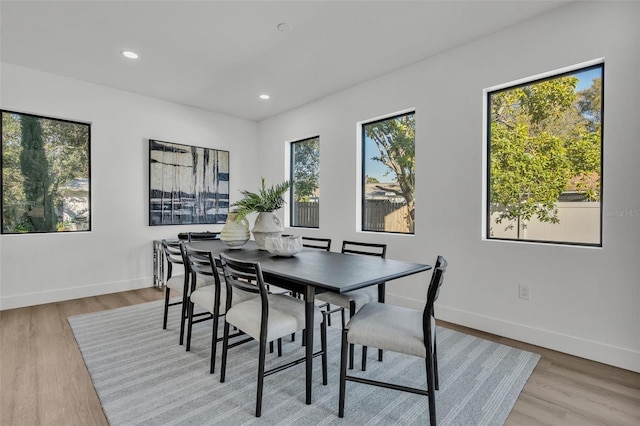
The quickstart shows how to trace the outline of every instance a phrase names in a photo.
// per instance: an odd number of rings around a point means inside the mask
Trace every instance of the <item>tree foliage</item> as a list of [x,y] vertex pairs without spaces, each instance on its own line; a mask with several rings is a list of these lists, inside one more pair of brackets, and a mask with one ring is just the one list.
[[599,132],[601,127],[602,83],[602,78],[595,78],[592,85],[578,94],[577,105],[577,109],[586,122],[587,130],[591,133]]
[[3,232],[49,232],[65,229],[62,220],[62,207],[65,196],[65,187],[75,179],[89,177],[89,125],[10,112],[2,112],[2,182]]
[[3,224],[10,224],[10,227],[5,226],[6,230],[22,229],[27,230],[29,225],[21,223],[24,211],[25,204],[24,185],[24,178],[20,169],[21,135],[21,129],[20,122],[15,115],[2,113],[2,187]]
[[384,188],[388,191],[403,197],[408,208],[407,221],[409,232],[413,232],[415,220],[415,113],[404,115],[364,125],[365,136],[373,140],[380,154],[371,158],[376,161],[381,162],[389,168],[400,188],[399,191],[393,188]]
[[51,147],[48,151],[47,156],[50,166],[50,171],[52,178],[52,192],[57,193],[60,187],[66,185],[76,178],[89,176],[89,167],[88,126],[82,126],[71,122],[52,120],[44,120],[43,127]]
[[558,223],[557,203],[561,194],[569,188],[582,192],[586,200],[600,200],[601,140],[601,96],[600,79],[595,79],[592,86],[576,94],[577,77],[569,75],[491,94],[490,155],[490,213],[496,213],[496,222],[518,222],[518,231],[533,217],[543,222]]
[[310,197],[315,195],[319,187],[319,174],[320,170],[319,157],[319,137],[313,138],[294,143],[293,174],[293,194],[296,202],[307,201]]
[[44,232],[55,230],[55,219],[53,215],[53,204],[50,191],[49,166],[43,142],[42,128],[38,119],[32,116],[23,116],[21,120],[21,141],[22,149],[20,153],[20,168],[24,178],[23,189],[26,200],[30,205],[29,210],[25,212],[24,221],[29,225],[28,230],[32,232]]

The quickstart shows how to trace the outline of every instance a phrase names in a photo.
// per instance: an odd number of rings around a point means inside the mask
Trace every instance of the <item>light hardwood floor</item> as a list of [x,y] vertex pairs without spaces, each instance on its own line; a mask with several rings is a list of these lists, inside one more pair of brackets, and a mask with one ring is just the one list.
[[[108,425],[66,317],[74,315],[142,303],[162,298],[162,291],[150,288],[11,310],[0,311],[0,426],[29,425],[75,426]],[[506,425],[640,425],[640,374],[635,373],[448,323],[441,323],[443,326],[540,354],[542,358],[524,388],[507,420]]]

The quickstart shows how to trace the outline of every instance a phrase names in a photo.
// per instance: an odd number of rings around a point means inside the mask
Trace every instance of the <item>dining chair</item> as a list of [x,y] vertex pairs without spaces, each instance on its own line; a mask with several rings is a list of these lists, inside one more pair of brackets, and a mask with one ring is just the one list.
[[[350,317],[351,317],[363,306],[369,302],[380,301],[384,302],[385,284],[382,283],[364,288],[344,293],[327,292],[316,295],[316,300],[324,302],[328,318],[328,324],[331,325],[331,314],[341,312],[342,328],[344,329],[346,321],[345,312],[348,308]],[[386,244],[380,244],[348,241],[344,240],[342,244],[341,252],[345,254],[350,254],[374,256],[386,258]],[[354,358],[354,346],[350,345],[349,368],[353,370]],[[364,359],[366,355],[366,348],[363,348],[363,370],[367,368]],[[382,350],[379,350],[378,358],[381,362],[383,357]],[[336,305],[337,309],[331,309],[331,305]]]
[[[323,250],[330,251],[331,243],[332,240],[327,238],[323,238],[309,237],[301,236],[303,247]],[[283,234],[282,237],[292,236],[292,234]]]
[[[181,316],[180,333],[179,342],[181,346],[184,342],[184,338],[185,324],[187,320],[187,303],[189,299],[190,287],[190,279],[191,275],[184,247],[184,241],[176,240],[162,240],[163,247],[167,264],[167,271],[163,325],[163,329],[167,329],[168,311],[169,306],[181,305]],[[214,283],[213,279],[205,279],[198,277],[195,281],[195,288],[206,286]],[[173,291],[181,296],[181,300],[174,302],[170,302],[170,294]],[[178,275],[174,275],[174,267],[181,267],[183,273]]]
[[[309,237],[301,236],[303,247],[321,250],[330,251],[331,243],[332,239],[324,238]],[[292,291],[291,295],[297,298],[302,298],[300,294]],[[306,343],[305,340],[304,331],[302,334],[302,343],[303,347]],[[291,335],[291,341],[295,341],[295,333]],[[323,307],[328,306],[328,304],[320,304],[319,307]],[[291,236],[291,234],[284,234],[281,236]],[[330,327],[330,317],[328,317],[328,324]]]
[[[162,243],[164,254],[167,264],[167,273],[165,283],[165,299],[164,308],[163,329],[167,329],[168,315],[168,307],[180,305],[182,309],[181,313],[180,336],[179,341],[182,346],[184,338],[184,321],[186,317],[186,304],[185,300],[188,289],[189,276],[187,272],[180,241],[176,240],[169,240],[163,239]],[[170,294],[172,290],[182,298],[178,301],[170,302]],[[174,267],[181,268],[183,273],[174,275]]]
[[308,237],[302,236],[302,242],[304,247],[322,250],[330,251],[331,243],[332,240],[328,238],[324,238]]
[[[265,371],[266,345],[278,339],[278,352],[281,353],[281,338],[305,328],[305,302],[287,295],[268,293],[259,262],[246,262],[233,259],[222,252],[220,256],[227,288],[226,297],[226,311],[224,327],[220,382],[225,382],[228,350],[237,343],[229,344],[230,326],[234,326],[259,342],[257,390],[255,417],[261,417],[263,386],[265,377],[305,361],[305,357],[275,367]],[[327,384],[326,323],[323,312],[315,306],[314,311],[314,324],[320,324],[321,336],[321,350],[313,355],[322,355],[323,386]],[[234,293],[232,288],[256,294],[255,298],[238,303],[233,303]]]
[[[434,304],[438,297],[448,263],[442,256],[438,256],[427,291],[427,299],[423,310],[418,310],[376,302],[368,303],[352,316],[342,333],[341,356],[339,387],[339,417],[344,417],[346,381],[350,381],[428,396],[430,422],[432,426],[436,425],[436,415],[435,392],[438,388],[437,356],[436,347],[436,326],[434,312]],[[425,359],[427,390],[360,377],[346,375],[348,344],[355,344],[375,347],[389,351],[415,356]]]
[[[205,321],[212,320],[212,330],[210,372],[214,374],[217,343],[222,341],[222,337],[218,337],[219,318],[225,314],[226,308],[226,293],[227,289],[220,277],[222,273],[220,262],[216,260],[211,251],[196,249],[188,245],[184,247],[191,275],[191,288],[187,310],[187,325],[186,350],[190,351],[193,324]],[[251,293],[234,291],[233,303],[238,303],[256,296]],[[213,282],[213,285],[209,285],[197,287],[192,286],[199,281]],[[194,313],[196,306],[204,310],[198,314]],[[241,334],[235,334],[229,337],[235,337]]]
[[[331,243],[332,240],[330,238],[326,238],[308,237],[302,236],[303,247],[321,250],[330,251]],[[302,343],[303,347],[306,344],[304,336],[304,332],[302,335]],[[291,337],[291,341],[295,341],[295,333]],[[294,293],[294,296],[300,298],[300,295]],[[328,325],[330,325],[330,317],[328,317]]]

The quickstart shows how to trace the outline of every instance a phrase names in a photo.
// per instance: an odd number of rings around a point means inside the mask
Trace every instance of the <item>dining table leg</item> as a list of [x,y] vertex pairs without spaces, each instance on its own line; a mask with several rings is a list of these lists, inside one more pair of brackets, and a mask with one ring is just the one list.
[[306,404],[311,404],[312,396],[313,360],[313,352],[314,346],[313,342],[314,320],[314,310],[315,288],[312,286],[307,286],[305,293],[305,324],[306,354]]
[[[378,285],[378,302],[381,303],[385,303],[385,297],[386,289],[385,291],[386,283],[383,282]],[[378,349],[378,361],[381,362],[383,361],[383,351],[382,349]],[[363,364],[363,370],[364,368],[364,362]]]

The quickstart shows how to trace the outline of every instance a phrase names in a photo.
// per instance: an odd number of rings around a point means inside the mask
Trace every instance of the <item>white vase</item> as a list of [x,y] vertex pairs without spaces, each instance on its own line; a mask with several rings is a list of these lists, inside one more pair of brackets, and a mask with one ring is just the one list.
[[233,212],[228,213],[226,221],[222,229],[220,237],[221,241],[230,248],[238,248],[244,245],[250,239],[249,225],[246,217],[239,221],[236,221],[237,213]]
[[275,237],[280,236],[284,230],[284,228],[278,216],[273,212],[260,212],[256,218],[252,232],[257,245],[260,250],[266,250],[265,245],[265,241],[266,237]]

